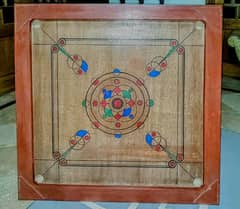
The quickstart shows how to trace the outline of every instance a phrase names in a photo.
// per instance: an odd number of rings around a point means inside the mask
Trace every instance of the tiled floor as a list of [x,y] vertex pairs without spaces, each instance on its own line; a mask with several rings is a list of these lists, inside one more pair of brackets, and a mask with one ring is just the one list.
[[[15,104],[0,110],[0,157],[1,161],[0,166],[0,209],[24,209],[32,203],[29,201],[17,201],[17,182],[16,159],[16,128],[15,121],[16,123],[15,114]],[[224,91],[222,94],[222,127],[225,129],[240,133],[240,93],[235,93]],[[29,208],[33,209],[38,208],[77,208],[81,209],[84,208],[91,208],[85,204],[81,204],[77,205],[74,203],[76,206],[58,203],[59,207],[53,202],[48,202],[42,203],[38,202],[34,202]],[[190,207],[191,206],[168,206],[171,208],[199,208],[194,206]],[[151,205],[140,206],[136,208],[149,208],[153,209],[155,205],[149,206]],[[1,107],[1,102],[4,103],[7,97],[4,98],[0,97],[0,105]],[[239,138],[240,142],[240,135],[236,134],[235,138]],[[157,208],[169,208],[162,205]],[[116,206],[111,206],[106,208],[111,208],[116,209]],[[123,206],[119,205],[118,208],[125,208],[124,204]],[[223,138],[224,142],[227,142],[228,138]],[[240,205],[239,208],[223,208],[226,209],[239,209]],[[99,203],[102,204],[102,208],[105,208],[104,204]],[[95,208],[101,208],[101,206]]]
[[[1,147],[0,150],[0,157],[1,161],[0,166],[0,208],[3,209],[24,209],[31,203],[28,201],[18,201],[17,198],[17,181],[16,160],[16,148],[17,147],[14,146],[10,147]],[[14,129],[10,130],[13,131]]]
[[7,146],[16,146],[16,115],[15,117],[16,109],[16,104],[9,106],[1,110],[0,111],[0,147]]
[[235,93],[228,91],[223,91],[222,94],[222,127],[233,131],[236,132],[240,133],[240,93]]
[[[17,173],[16,166],[17,168],[16,145],[16,105],[14,104],[0,110],[0,157],[1,161],[0,166],[0,209],[24,209],[32,202],[28,201],[17,201]],[[4,105],[9,102],[15,100],[15,94],[11,93],[0,98],[0,106]]]

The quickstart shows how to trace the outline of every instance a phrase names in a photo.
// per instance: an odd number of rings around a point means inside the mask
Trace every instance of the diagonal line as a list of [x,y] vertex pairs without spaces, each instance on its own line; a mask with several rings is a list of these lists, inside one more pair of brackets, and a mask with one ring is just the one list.
[[96,204],[97,203],[89,202],[80,202],[83,204],[87,206],[92,209],[107,209],[103,207]]
[[208,209],[208,205],[201,205],[200,204],[199,209]]
[[52,41],[56,44],[57,44],[56,40],[48,33],[41,27],[40,27],[43,33]]
[[209,185],[208,186],[208,187],[197,196],[193,201],[193,203],[195,203],[205,194],[210,191],[215,184],[219,185],[216,183],[220,183],[218,181],[220,180],[216,179]]
[[38,194],[41,199],[45,199],[45,198],[42,194],[42,193],[38,191],[35,187],[22,176],[19,176],[19,180],[20,179],[28,186],[37,194]]
[[163,203],[159,205],[158,209],[166,209],[167,204]]
[[193,179],[197,178],[194,176],[188,171],[186,169],[181,163],[178,164],[189,176]]
[[[65,151],[62,153],[61,158],[54,161],[45,171],[42,175],[43,176],[54,166],[58,163],[56,162],[59,162],[62,158],[63,160],[62,155],[65,159],[70,152],[77,144],[77,142],[75,145],[71,146]],[[76,141],[79,142],[82,138],[82,137]]]
[[139,205],[139,203],[131,203],[128,208],[129,209],[137,209]]
[[42,175],[42,176],[46,176],[44,175],[53,167],[57,164],[58,160],[57,160],[51,164],[45,171]]
[[74,59],[73,61],[73,58],[71,56],[63,47],[58,44],[56,40],[54,40],[54,38],[41,27],[42,32],[47,35],[47,37],[55,43],[58,47],[61,52],[75,63],[78,65]]
[[[194,27],[191,32],[187,35],[186,34],[186,38],[185,36],[184,39],[179,42],[176,46],[172,46],[167,53],[160,62],[159,65],[174,53],[177,47],[179,47],[182,43],[183,45],[183,42],[189,38],[192,34],[193,33],[194,33],[196,29],[194,28],[196,27]],[[163,69],[162,71],[164,71]]]
[[190,36],[191,35],[195,32],[196,28],[194,27],[190,33],[178,44],[182,44],[185,40],[189,38]]

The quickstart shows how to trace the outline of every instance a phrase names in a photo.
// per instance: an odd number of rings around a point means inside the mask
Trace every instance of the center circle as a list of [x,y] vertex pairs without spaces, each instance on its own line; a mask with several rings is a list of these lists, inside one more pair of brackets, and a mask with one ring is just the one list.
[[102,75],[94,79],[94,80],[89,87],[85,96],[85,106],[87,114],[94,127],[102,131],[107,134],[111,134],[118,137],[122,135],[130,133],[138,129],[145,121],[149,115],[150,107],[149,103],[150,99],[148,91],[143,82],[137,77],[131,74],[126,73],[122,72],[119,73],[111,72]]
[[116,109],[121,109],[122,108],[124,103],[122,99],[118,98],[116,98],[112,100],[112,107]]

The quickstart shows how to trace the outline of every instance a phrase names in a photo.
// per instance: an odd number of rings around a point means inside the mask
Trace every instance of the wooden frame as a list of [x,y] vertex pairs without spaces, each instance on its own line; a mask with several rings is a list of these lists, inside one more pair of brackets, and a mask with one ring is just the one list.
[[[126,201],[149,202],[193,203],[202,203],[215,204],[219,203],[220,163],[220,141],[221,73],[222,17],[221,6],[190,6],[185,7],[181,6],[177,7],[155,6],[136,6],[120,5],[122,6],[100,5],[29,5],[15,5],[15,57],[17,113],[18,161],[19,199],[39,199],[101,201]],[[204,91],[204,184],[199,188],[146,187],[142,186],[135,187],[131,186],[83,186],[71,185],[39,184],[35,183],[33,175],[34,174],[33,159],[33,108],[32,104],[31,39],[30,25],[34,19],[43,20],[53,20],[57,19],[62,20],[127,20],[131,19],[136,20],[170,20],[203,21],[205,25],[205,68]]]

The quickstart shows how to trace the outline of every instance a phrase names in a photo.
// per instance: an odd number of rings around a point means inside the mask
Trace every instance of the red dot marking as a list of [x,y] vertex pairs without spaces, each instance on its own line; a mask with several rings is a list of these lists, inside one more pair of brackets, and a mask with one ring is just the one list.
[[165,69],[167,66],[167,64],[164,60],[160,65],[161,68]]
[[55,159],[59,159],[61,155],[59,152],[55,152],[54,151],[53,156]]
[[137,126],[138,128],[142,126],[143,122],[139,121],[137,124]]
[[135,102],[132,100],[130,100],[127,104],[131,107],[135,105]]
[[177,160],[179,161],[183,161],[183,155],[181,154],[177,154]]
[[114,81],[114,85],[115,83],[116,85],[120,83],[121,82],[117,79],[115,79]]
[[77,55],[73,55],[73,58],[75,61],[79,59],[79,56]]
[[76,72],[80,75],[84,74],[82,73],[84,72],[80,69]]
[[77,143],[77,141],[75,140],[70,140],[70,142],[72,145],[76,145]]
[[64,44],[65,46],[65,40],[64,39],[60,39],[59,42],[59,44],[63,46]]
[[136,82],[137,85],[139,86],[143,85],[142,81],[138,79]]
[[53,45],[51,49],[53,50],[51,51],[55,53],[58,52],[58,47],[54,45]]
[[67,160],[65,159],[61,159],[60,161],[60,165],[66,165],[67,164]]
[[98,79],[97,79],[93,81],[93,85],[96,85],[94,86],[98,85],[99,81]]
[[103,107],[106,107],[107,103],[104,99],[101,103],[102,108]]
[[143,101],[142,100],[138,100],[137,103],[140,107],[143,103]]
[[118,128],[122,125],[120,124],[122,123],[118,122],[114,125]]
[[123,101],[119,99],[115,99],[113,102],[113,106],[116,108],[121,108],[123,102],[121,102]]
[[154,131],[150,134],[154,137],[156,137],[157,133]]
[[94,100],[93,102],[93,106],[96,107],[98,105],[98,101]]
[[155,151],[159,152],[162,151],[162,148],[159,144],[155,146]]
[[177,41],[175,40],[171,40],[170,42],[170,46],[176,46],[177,45]]
[[99,126],[101,125],[97,122],[93,122],[93,125],[97,128],[101,127]]
[[170,160],[168,163],[168,166],[171,168],[175,168],[176,166],[176,162],[174,160]]
[[119,120],[121,117],[122,116],[118,113],[113,117],[117,120]]
[[115,87],[113,91],[117,94],[119,94],[121,91],[122,90],[118,87],[116,87],[116,89]]
[[151,66],[149,66],[145,69],[149,72],[152,70]]
[[90,135],[86,135],[85,137],[84,135],[84,140],[87,141],[90,139]]
[[180,55],[184,53],[184,48],[182,47],[181,47],[177,48],[178,55],[179,53]]

